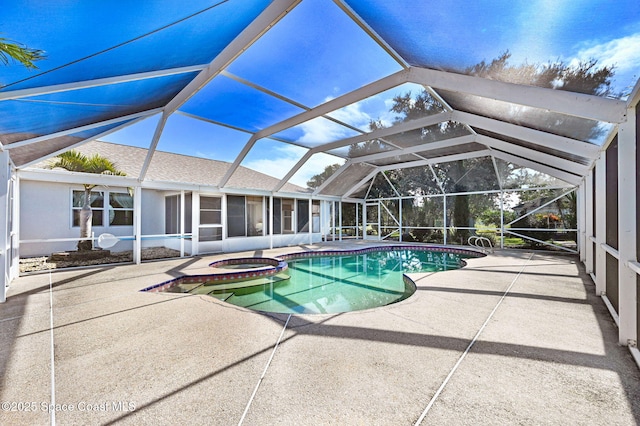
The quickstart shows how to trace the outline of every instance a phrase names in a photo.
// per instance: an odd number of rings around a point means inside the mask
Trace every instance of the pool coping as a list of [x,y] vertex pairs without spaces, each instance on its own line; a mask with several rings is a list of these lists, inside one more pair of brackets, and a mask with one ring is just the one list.
[[[251,279],[258,279],[273,276],[287,270],[288,266],[287,261],[300,259],[341,255],[347,256],[375,252],[401,250],[412,250],[451,253],[475,258],[484,257],[486,253],[475,249],[436,245],[397,245],[393,244],[369,247],[360,249],[307,251],[287,253],[273,257],[248,257],[230,258],[212,262],[208,266],[213,268],[228,265],[250,264],[255,263],[270,264],[267,266],[244,271],[230,271],[207,274],[191,275],[182,275],[160,283],[142,289],[139,291],[153,293],[164,292],[181,284],[193,284],[205,281],[212,281],[214,285],[231,283]],[[414,281],[403,272],[405,284],[409,279],[415,287]],[[462,267],[466,266],[466,262],[461,258]]]

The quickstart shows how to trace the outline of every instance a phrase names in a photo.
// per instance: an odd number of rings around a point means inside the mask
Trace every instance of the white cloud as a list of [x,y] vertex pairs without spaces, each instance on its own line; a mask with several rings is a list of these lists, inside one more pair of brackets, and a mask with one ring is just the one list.
[[347,106],[339,110],[335,111],[330,114],[332,117],[336,119],[354,126],[366,131],[370,122],[372,119],[372,117],[361,109],[362,102],[358,102]]
[[219,159],[220,155],[218,153],[214,152],[206,152],[198,150],[196,150],[194,154],[197,157],[215,160]]
[[[273,154],[268,158],[263,158],[247,161],[242,165],[244,166],[280,179],[286,175],[302,156],[305,150],[299,147],[291,145],[283,145],[273,148]],[[317,154],[312,156],[292,178],[290,182],[306,188],[306,183],[311,177],[324,171],[325,167],[329,165],[344,162],[341,158],[325,154]]]
[[[599,66],[615,66],[615,76],[614,78],[619,85],[623,85],[634,84],[640,75],[638,74],[640,69],[640,32],[635,34],[605,42],[588,45],[582,47],[570,62],[571,65],[575,65],[582,61],[586,61],[592,59],[596,59]],[[619,90],[629,91],[622,87]]]
[[[353,131],[345,127],[326,119],[320,117],[301,124],[300,129],[304,132],[303,136],[299,138],[299,142],[306,144],[313,144],[313,145],[325,143],[349,137],[353,135]],[[360,103],[355,103],[330,113],[330,116],[340,121],[360,129],[364,131],[368,131],[368,125],[371,120],[371,116],[362,110]]]
[[304,153],[307,150],[293,145],[283,144],[272,148],[272,154],[267,158],[263,156],[257,159],[253,159],[243,162],[241,165],[280,179],[285,176],[288,171],[294,166]]
[[633,69],[637,70],[640,66],[640,33],[636,33],[625,37],[594,45],[581,49],[571,63],[574,64],[581,60],[587,60],[590,58],[598,59],[599,65],[615,65],[618,70],[625,72]]
[[348,137],[347,129],[323,118],[317,118],[304,123],[299,126],[304,133],[303,136],[299,138],[299,142],[306,144],[316,145],[329,142]]

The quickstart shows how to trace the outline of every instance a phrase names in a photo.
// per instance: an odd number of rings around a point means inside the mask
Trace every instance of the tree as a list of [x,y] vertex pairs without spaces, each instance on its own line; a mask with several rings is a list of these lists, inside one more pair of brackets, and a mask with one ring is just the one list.
[[499,80],[505,82],[550,88],[605,97],[617,95],[612,92],[611,84],[614,73],[614,66],[597,67],[597,59],[582,61],[576,65],[569,65],[562,61],[543,64],[531,64],[525,63],[515,66],[509,64],[511,53],[507,51],[488,63],[483,61],[464,70],[464,74]]
[[44,59],[46,56],[44,51],[37,49],[30,48],[24,45],[0,36],[0,63],[7,65],[12,61],[18,62],[29,69],[36,69],[37,67],[34,62]]
[[[69,171],[76,172],[108,175],[125,176],[125,173],[117,169],[116,165],[106,158],[97,154],[91,156],[87,156],[74,150],[70,150],[56,156],[54,161],[48,168],[61,168]],[[78,250],[83,251],[92,249],[92,241],[84,239],[91,238],[92,215],[91,204],[91,190],[97,186],[96,184],[83,184],[84,192],[83,206],[80,212],[80,238],[84,238],[78,242]]]
[[[593,59],[572,66],[560,61],[543,64],[531,64],[509,65],[511,55],[508,51],[489,62],[483,61],[466,69],[453,71],[465,74],[519,84],[524,84],[601,96],[616,96],[610,87],[615,70],[610,66],[598,66],[597,61]],[[495,168],[488,157],[433,164],[439,186],[434,183],[434,177],[429,167],[419,167],[386,171],[385,175],[397,190],[402,194],[418,196],[440,193],[439,184],[446,193],[494,189],[497,182]],[[468,130],[461,124],[454,122],[447,122],[404,132],[386,138],[353,144],[349,151],[349,158],[390,150],[389,143],[402,147],[442,140],[468,134]],[[424,90],[416,94],[409,92],[394,97],[390,111],[396,113],[394,124],[408,121],[435,114],[445,109],[428,91]],[[588,140],[597,137],[604,129],[583,119],[555,114],[549,117],[549,129],[539,129],[551,131],[560,126],[566,126],[576,132],[570,137],[582,140]],[[521,167],[503,162],[497,162],[497,169],[505,188],[518,187],[536,177]],[[457,200],[461,214],[458,220],[468,223],[468,215],[464,212],[470,208],[479,212],[493,207],[493,200],[487,199],[484,205],[464,206],[467,196]],[[369,192],[372,197],[394,196],[386,180],[377,178]],[[450,92],[444,97],[454,109],[465,110],[465,99]],[[369,127],[372,131],[384,127],[382,120],[372,120]],[[529,123],[524,113],[519,119],[523,126],[534,126],[540,123]],[[511,114],[514,109],[527,107],[509,106]],[[471,181],[474,188],[467,187]]]
[[314,189],[318,187],[328,179],[341,165],[337,163],[330,165],[326,166],[323,172],[319,174],[313,176],[307,183],[307,187]]
[[[489,63],[483,61],[463,71],[465,74],[517,84],[522,84],[605,97],[618,97],[622,96],[613,92],[611,85],[615,74],[613,66],[606,66],[598,67],[597,60],[593,59],[582,61],[575,65],[570,65],[562,61],[539,64],[530,64],[526,63],[515,66],[509,64],[511,53],[507,51]],[[597,137],[607,130],[597,125],[589,126],[590,121],[577,117],[564,116],[560,114],[549,114],[548,129],[538,129],[552,131],[562,126],[572,129],[572,138],[586,141]],[[510,106],[509,113],[516,116],[516,109],[526,109],[527,107]],[[522,116],[519,124],[526,126],[531,126]],[[459,106],[449,98],[451,106],[455,109]],[[457,102],[465,102],[462,98]]]

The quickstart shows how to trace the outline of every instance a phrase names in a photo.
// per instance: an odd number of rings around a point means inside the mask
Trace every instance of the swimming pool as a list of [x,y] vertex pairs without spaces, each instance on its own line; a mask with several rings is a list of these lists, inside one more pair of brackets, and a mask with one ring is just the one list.
[[[143,291],[162,291],[208,295],[232,304],[259,311],[279,313],[318,314],[338,313],[372,308],[399,302],[411,296],[416,290],[415,284],[405,273],[434,272],[461,268],[465,265],[464,258],[484,256],[481,252],[470,250],[445,247],[403,246],[384,246],[352,251],[325,251],[294,253],[270,260],[245,258],[214,262],[213,266],[238,265],[246,266],[247,270],[199,276],[182,277],[148,288]],[[258,269],[251,263],[262,265]]]

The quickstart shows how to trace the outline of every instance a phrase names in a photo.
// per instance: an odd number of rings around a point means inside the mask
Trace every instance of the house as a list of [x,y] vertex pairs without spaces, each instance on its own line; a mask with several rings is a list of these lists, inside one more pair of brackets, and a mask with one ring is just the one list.
[[329,233],[331,201],[310,198],[309,190],[287,182],[276,194],[271,192],[280,179],[240,166],[227,185],[222,191],[211,183],[219,181],[232,164],[226,162],[158,151],[150,163],[144,184],[140,186],[136,179],[147,155],[147,149],[97,141],[92,141],[76,149],[83,154],[98,154],[111,160],[121,170],[126,173],[126,177],[89,175],[49,169],[50,160],[42,161],[20,172],[20,251],[22,257],[48,255],[53,252],[75,249],[79,232],[79,213],[83,198],[83,183],[100,183],[92,191],[91,205],[93,212],[92,230],[96,239],[102,234],[112,234],[120,240],[111,250],[116,251],[132,250],[135,237],[135,195],[131,188],[138,184],[141,210],[140,231],[141,247],[165,246],[192,255],[203,253],[259,249],[320,241],[323,233]]

